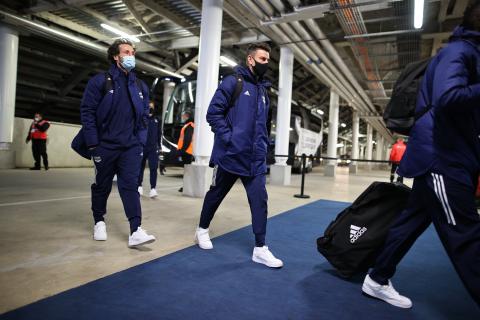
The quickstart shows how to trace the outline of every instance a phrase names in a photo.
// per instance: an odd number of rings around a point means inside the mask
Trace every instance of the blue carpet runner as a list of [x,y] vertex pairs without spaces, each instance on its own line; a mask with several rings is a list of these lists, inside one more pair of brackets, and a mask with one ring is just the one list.
[[136,319],[142,320],[157,319],[219,319],[223,320],[236,319],[274,320],[289,319],[423,319],[480,319],[480,310],[466,292],[447,257],[433,228],[429,228],[403,260],[393,281],[398,291],[410,297],[414,304],[412,309],[399,309],[361,294],[362,275],[348,282],[338,277],[332,267],[316,250],[316,239],[347,203],[320,200],[292,210],[269,219],[267,241],[273,253],[285,262],[284,269],[273,270],[251,261],[253,235],[250,226],[213,239],[214,249],[207,252],[193,246],[144,264],[120,272],[1,315],[0,319],[40,319],[44,320],[67,319],[109,320]]

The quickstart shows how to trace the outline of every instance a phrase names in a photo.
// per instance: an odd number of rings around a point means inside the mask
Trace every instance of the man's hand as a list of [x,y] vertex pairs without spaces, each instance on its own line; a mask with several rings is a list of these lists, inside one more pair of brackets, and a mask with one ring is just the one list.
[[29,138],[26,138],[25,143],[28,144],[30,140]]

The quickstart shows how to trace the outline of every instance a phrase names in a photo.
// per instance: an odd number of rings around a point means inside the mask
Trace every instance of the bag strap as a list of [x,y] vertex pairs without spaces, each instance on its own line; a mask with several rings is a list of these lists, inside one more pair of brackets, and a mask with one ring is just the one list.
[[243,81],[244,83],[243,77],[239,74],[235,74],[236,82],[234,91],[230,99],[229,105],[229,109],[233,107],[236,101],[241,93],[243,89]]
[[[105,72],[105,81],[104,85],[103,96],[105,96],[109,91],[113,89],[113,81],[109,73],[107,72]],[[135,80],[138,91],[143,93],[142,87],[143,89],[143,87],[140,79],[136,77]]]

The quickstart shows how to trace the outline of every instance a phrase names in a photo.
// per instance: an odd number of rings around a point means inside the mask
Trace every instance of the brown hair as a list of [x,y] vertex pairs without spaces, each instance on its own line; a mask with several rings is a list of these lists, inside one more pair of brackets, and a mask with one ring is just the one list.
[[118,55],[120,53],[119,50],[120,45],[125,44],[127,44],[133,47],[135,51],[135,47],[131,41],[127,39],[123,38],[122,39],[118,39],[113,42],[108,49],[107,53],[107,57],[108,61],[112,63],[116,63],[114,59],[114,56]]

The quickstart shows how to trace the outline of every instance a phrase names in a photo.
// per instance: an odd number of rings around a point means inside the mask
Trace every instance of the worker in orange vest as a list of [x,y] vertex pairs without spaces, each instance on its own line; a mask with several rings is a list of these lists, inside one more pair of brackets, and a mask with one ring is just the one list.
[[46,149],[47,135],[47,130],[49,129],[50,125],[48,121],[44,119],[41,113],[35,113],[34,120],[30,126],[29,131],[27,135],[26,141],[27,145],[29,141],[32,140],[32,151],[35,162],[35,166],[29,169],[32,170],[41,170],[40,159],[42,156],[45,170],[49,169],[48,161],[48,157]]
[[[390,182],[394,182],[394,176],[406,149],[406,144],[405,144],[403,139],[398,137],[397,141],[392,147],[390,155],[391,169]],[[398,174],[397,181],[398,182],[404,183],[403,182],[403,177],[399,175]]]
[[187,110],[182,113],[182,122],[184,125],[180,132],[180,136],[178,141],[177,148],[179,156],[179,160],[180,160],[185,164],[190,164],[192,160],[193,150],[193,141],[194,123],[192,117],[192,115],[190,111]]
[[[194,124],[192,114],[190,110],[185,110],[182,114],[182,122],[184,125],[181,130],[179,138],[177,145],[178,156],[178,160],[184,164],[191,164],[193,157],[193,140]],[[183,193],[183,186],[178,191]]]

